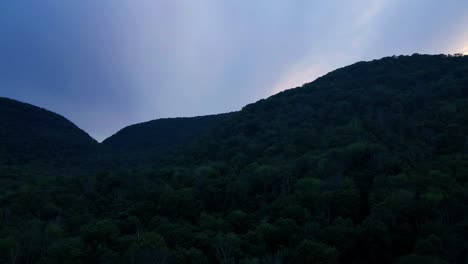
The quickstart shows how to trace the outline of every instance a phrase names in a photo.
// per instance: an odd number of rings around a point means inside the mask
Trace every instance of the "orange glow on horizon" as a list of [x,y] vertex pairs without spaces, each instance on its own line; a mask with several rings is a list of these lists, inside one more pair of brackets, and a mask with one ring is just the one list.
[[468,45],[466,46],[465,46],[461,53],[465,55],[468,55]]

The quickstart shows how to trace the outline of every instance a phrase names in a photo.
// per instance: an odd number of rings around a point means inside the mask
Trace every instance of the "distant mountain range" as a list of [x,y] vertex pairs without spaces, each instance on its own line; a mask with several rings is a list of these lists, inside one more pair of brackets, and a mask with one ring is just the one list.
[[[126,127],[100,144],[71,122],[62,116],[42,108],[10,99],[0,97],[0,164],[20,165],[33,164],[48,164],[58,162],[54,166],[62,167],[58,163],[70,166],[69,162],[73,160],[87,160],[87,157],[100,158],[105,157],[110,159],[122,156],[134,160],[142,160],[150,157],[154,158],[163,153],[191,143],[198,138],[207,130],[218,124],[230,115],[224,114],[186,118],[168,118],[155,120]],[[86,167],[86,164],[74,164]],[[94,161],[89,161],[96,165]]]

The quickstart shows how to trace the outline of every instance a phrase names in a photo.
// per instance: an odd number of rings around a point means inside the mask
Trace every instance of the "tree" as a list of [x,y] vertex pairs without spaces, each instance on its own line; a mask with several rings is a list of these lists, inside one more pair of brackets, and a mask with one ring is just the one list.
[[240,252],[240,240],[236,234],[232,233],[225,234],[221,233],[218,233],[214,240],[214,244],[213,246],[215,250],[215,255],[219,263],[226,264],[231,264],[235,263],[239,256]]
[[322,243],[309,240],[304,240],[296,247],[294,257],[294,263],[307,263],[328,264],[337,263],[338,253],[336,249],[327,245]]

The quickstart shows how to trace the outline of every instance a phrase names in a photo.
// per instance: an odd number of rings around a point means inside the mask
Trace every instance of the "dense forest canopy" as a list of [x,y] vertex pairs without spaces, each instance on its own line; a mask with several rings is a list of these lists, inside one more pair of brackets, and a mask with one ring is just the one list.
[[[73,144],[53,148],[38,139],[34,133],[20,134],[2,127],[0,187],[0,262],[11,263],[379,263],[468,263],[468,56],[416,55],[394,56],[368,62],[360,62],[337,70],[301,87],[288,90],[245,107],[239,112],[202,118],[156,121],[127,128],[101,144],[95,143],[66,122],[56,127],[46,126],[51,129],[46,135],[75,133],[72,137]],[[36,166],[42,168],[42,159],[24,166],[3,161],[18,150],[34,148],[50,153],[50,160],[68,160],[67,150],[78,144],[89,152],[70,155],[73,162],[55,162],[62,172],[54,170],[34,176]],[[70,166],[87,166],[94,163],[86,173],[62,173]],[[1,104],[0,122],[9,122],[8,107]],[[22,139],[13,152],[10,145],[18,134]],[[34,128],[51,121],[34,118]],[[14,121],[30,124],[20,114]]]

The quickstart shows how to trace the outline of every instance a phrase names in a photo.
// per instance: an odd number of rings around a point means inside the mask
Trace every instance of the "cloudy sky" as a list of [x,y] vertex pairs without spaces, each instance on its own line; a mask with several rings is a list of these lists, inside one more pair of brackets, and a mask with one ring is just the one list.
[[217,0],[2,0],[0,6],[0,95],[41,106],[65,116],[97,139],[102,140],[126,125],[163,117],[191,116],[239,110],[244,105],[310,81],[332,70],[354,62],[392,55],[419,53],[468,53],[468,0],[258,0],[223,1]]

